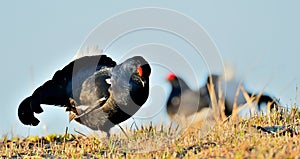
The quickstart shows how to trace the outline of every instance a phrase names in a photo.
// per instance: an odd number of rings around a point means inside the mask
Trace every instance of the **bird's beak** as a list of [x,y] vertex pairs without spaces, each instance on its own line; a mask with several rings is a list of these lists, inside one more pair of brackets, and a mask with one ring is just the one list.
[[145,87],[145,82],[144,81],[140,81],[142,82],[142,86]]
[[141,78],[140,80],[141,82],[143,87],[145,87],[145,83]]

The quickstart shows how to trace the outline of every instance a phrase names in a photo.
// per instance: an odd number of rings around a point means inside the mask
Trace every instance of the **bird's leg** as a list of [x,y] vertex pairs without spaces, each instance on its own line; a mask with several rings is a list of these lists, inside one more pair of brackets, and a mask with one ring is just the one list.
[[69,122],[70,122],[75,119],[78,118],[78,115],[75,113],[71,111],[69,113]]
[[76,101],[72,98],[69,98],[70,103],[69,107],[68,105],[66,111],[69,111],[69,121],[70,123],[73,119],[78,118],[78,114],[77,116],[78,113],[76,109],[76,108],[78,105]]

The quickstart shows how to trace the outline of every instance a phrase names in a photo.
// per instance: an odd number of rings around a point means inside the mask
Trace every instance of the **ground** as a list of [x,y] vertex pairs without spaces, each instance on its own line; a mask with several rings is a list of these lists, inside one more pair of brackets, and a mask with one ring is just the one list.
[[300,112],[295,106],[294,108],[275,111],[265,116],[254,116],[249,119],[232,118],[215,120],[214,124],[209,123],[212,126],[203,133],[203,121],[194,122],[185,129],[171,124],[167,127],[163,125],[159,126],[146,126],[138,128],[134,126],[126,131],[127,136],[122,133],[117,135],[113,135],[109,138],[100,138],[96,136],[87,136],[80,134],[52,134],[48,136],[41,137],[37,136],[30,136],[26,138],[16,138],[8,139],[2,136],[0,144],[0,153],[3,158],[7,157],[10,158],[28,157],[39,158],[51,157],[74,158],[89,158],[93,157],[98,158],[192,158],[300,158],[300,143],[299,130]]

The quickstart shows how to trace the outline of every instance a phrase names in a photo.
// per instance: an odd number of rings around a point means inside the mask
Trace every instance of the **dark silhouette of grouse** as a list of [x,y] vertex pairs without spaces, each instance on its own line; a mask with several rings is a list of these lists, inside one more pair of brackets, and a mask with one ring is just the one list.
[[[181,78],[176,76],[172,73],[170,73],[167,78],[171,85],[171,92],[169,97],[167,101],[167,112],[170,117],[172,117],[176,114],[187,116],[188,116],[196,112],[201,110],[202,108],[210,106],[209,105],[209,99],[200,99],[201,96],[198,94],[201,93],[197,90],[191,90],[187,84]],[[207,96],[202,96],[205,97]]]
[[[172,117],[176,114],[185,115],[183,116],[188,116],[196,112],[201,111],[202,108],[211,107],[211,100],[208,89],[207,84],[211,82],[209,82],[210,76],[207,77],[207,83],[198,90],[191,90],[185,82],[185,81],[172,73],[168,75],[167,79],[171,84],[171,92],[169,97],[167,101],[167,112],[170,117]],[[230,81],[226,83],[226,93],[224,98],[225,100],[225,115],[228,116],[232,114],[233,106],[236,92],[238,84],[236,81]],[[257,104],[259,110],[261,109],[261,105],[270,102],[277,104],[270,96],[263,94],[259,97]],[[218,84],[221,76],[215,75],[211,75],[212,81],[216,94],[218,94]],[[237,98],[236,102],[237,106],[247,103],[241,92]],[[274,104],[272,104],[270,109],[274,109]],[[249,96],[252,96],[252,93],[247,92]],[[257,94],[253,96],[258,96]],[[223,94],[224,96],[224,91]]]
[[150,66],[145,59],[140,56],[136,56],[129,59],[118,65],[110,58],[105,55],[97,55],[95,56],[87,56],[74,60],[62,69],[56,72],[51,80],[49,80],[35,90],[32,95],[23,100],[20,105],[18,111],[18,115],[21,122],[26,125],[38,126],[39,120],[34,115],[34,113],[42,113],[43,111],[40,104],[57,105],[67,107],[67,111],[70,111],[70,118],[94,130],[101,130],[109,133],[110,128],[130,118],[147,100],[149,93],[149,77],[151,70]]

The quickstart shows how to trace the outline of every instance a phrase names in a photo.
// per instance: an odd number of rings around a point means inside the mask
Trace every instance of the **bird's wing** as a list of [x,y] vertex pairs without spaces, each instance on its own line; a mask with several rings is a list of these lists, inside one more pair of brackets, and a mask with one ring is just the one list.
[[[109,117],[110,111],[112,111],[115,109],[109,110],[106,109],[111,108],[111,106],[113,106],[111,102],[112,100],[111,94],[110,95],[108,98],[104,98],[104,97],[98,100],[94,103],[94,105],[89,106],[85,106],[88,108],[84,109],[81,109],[80,106],[76,108],[76,113],[70,112],[69,121],[73,120],[74,119],[80,123],[94,130],[102,130],[106,132],[108,132],[110,128],[114,126],[112,122],[109,121]],[[112,92],[110,90],[109,92],[110,94]]]
[[72,95],[73,98],[78,101],[79,96],[81,91],[82,85],[85,80],[91,76],[97,71],[101,70],[104,67],[108,67],[110,68],[115,66],[116,64],[113,60],[105,55],[97,55],[95,56],[86,56],[75,60],[70,63],[61,70],[57,71],[53,77],[52,80],[53,81],[60,84],[65,88],[68,95]]
[[[110,81],[112,68],[103,67],[103,68],[94,73],[94,74],[85,80],[82,85],[82,89],[81,90],[79,100],[80,98],[80,105],[77,104],[74,99],[70,99],[70,102],[72,106],[73,104],[73,109],[67,109],[72,112],[70,114],[70,119],[73,118],[79,118],[103,106],[111,95],[109,90],[111,85]],[[81,109],[80,106],[86,106],[86,109]],[[74,113],[79,116],[74,117]]]
[[180,105],[179,112],[187,116],[197,112],[198,111],[199,103],[200,99],[199,92],[191,90],[187,90],[183,92],[181,96],[181,101]]
[[104,67],[112,67],[117,64],[110,58],[105,55],[98,55],[96,56],[88,56],[77,59],[73,61],[66,66],[62,70],[58,70],[54,75],[52,79],[47,81],[41,86],[35,90],[32,96],[32,99],[38,101],[38,104],[61,105],[65,105],[69,103],[69,97],[73,98],[75,101],[79,101],[79,97],[82,86],[81,88],[83,82],[92,75],[95,71],[99,70]]
[[112,68],[103,67],[103,68],[96,72],[91,76],[88,78],[83,82],[79,98],[80,103],[83,105],[95,105],[95,103],[99,103],[99,100],[102,99],[101,102],[105,102],[110,95],[109,90],[111,86],[111,83],[108,81],[110,81]]

